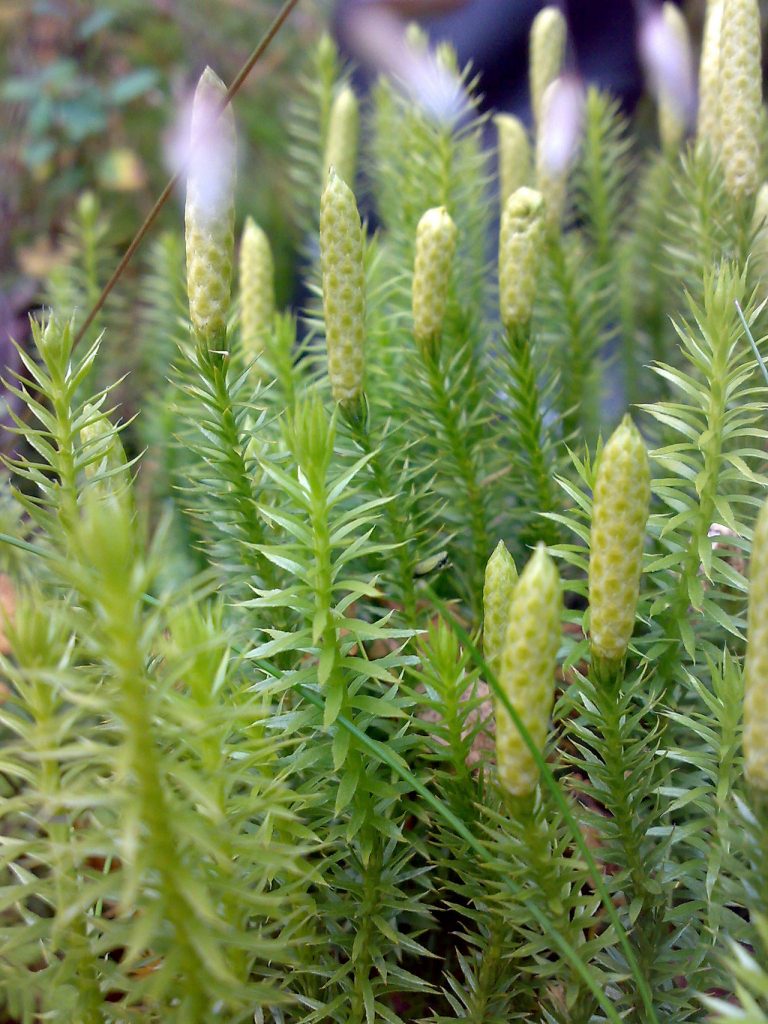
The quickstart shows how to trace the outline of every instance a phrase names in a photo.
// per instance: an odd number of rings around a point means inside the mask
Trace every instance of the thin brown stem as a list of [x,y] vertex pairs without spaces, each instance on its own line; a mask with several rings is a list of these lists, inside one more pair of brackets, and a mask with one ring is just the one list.
[[170,196],[181,174],[176,173],[169,180],[120,260],[76,334],[73,344],[73,349],[80,341],[100,311],[113,288],[128,265],[146,235],[154,223],[163,207]]

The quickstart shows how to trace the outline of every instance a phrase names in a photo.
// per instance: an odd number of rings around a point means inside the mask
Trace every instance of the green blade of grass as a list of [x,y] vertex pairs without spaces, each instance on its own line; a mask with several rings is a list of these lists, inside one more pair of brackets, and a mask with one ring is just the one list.
[[0,543],[4,543],[30,553],[48,558],[53,557],[53,554],[31,543],[4,533],[0,533]]
[[748,339],[764,377],[768,384],[768,370],[762,357],[746,320],[739,302],[737,300],[735,304],[737,312],[746,333]]

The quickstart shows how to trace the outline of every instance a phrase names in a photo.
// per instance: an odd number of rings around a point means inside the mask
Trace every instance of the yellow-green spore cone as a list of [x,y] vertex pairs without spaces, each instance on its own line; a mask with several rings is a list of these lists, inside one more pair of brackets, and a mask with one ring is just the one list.
[[605,446],[600,459],[594,491],[590,546],[589,578],[590,638],[593,656],[615,662],[624,656],[634,628],[642,564],[642,556],[650,503],[650,469],[647,449],[641,436],[630,417],[626,415]]
[[329,380],[334,400],[341,403],[354,402],[362,392],[364,363],[365,315],[365,294],[362,227],[354,195],[342,179],[332,170],[321,200],[320,237],[324,312]]
[[359,106],[357,98],[352,88],[346,84],[340,91],[333,102],[330,113],[324,159],[324,173],[328,174],[332,167],[340,177],[352,187],[354,183],[357,168],[359,123]]
[[499,246],[499,300],[501,321],[507,329],[527,324],[530,319],[536,294],[538,277],[545,237],[545,204],[541,192],[523,186],[512,194],[505,205],[501,220]]
[[560,9],[554,6],[546,6],[536,15],[531,28],[530,39],[529,72],[530,102],[537,131],[540,127],[543,111],[543,99],[548,86],[562,73],[567,39],[567,27],[565,19]]
[[497,679],[500,671],[501,656],[508,626],[512,596],[518,576],[514,560],[501,539],[487,562],[485,573],[483,597],[483,647],[484,657]]
[[210,68],[206,68],[199,81],[195,95],[192,115],[190,157],[185,208],[185,231],[188,296],[191,322],[198,337],[205,342],[219,342],[225,335],[230,298],[234,244],[235,127],[231,106],[219,111],[226,94],[226,87]]
[[[556,658],[561,636],[561,615],[562,601],[560,579],[554,563],[541,544],[528,563],[514,588],[500,663],[499,683],[528,731],[537,749],[544,750],[554,696]],[[498,699],[496,705],[496,740],[498,777],[503,788],[512,796],[525,797],[534,791],[538,781],[539,771],[533,756],[523,740],[511,717]]]
[[699,68],[699,98],[697,122],[697,142],[708,148],[712,155],[717,155],[719,151],[719,112],[720,66],[720,41],[723,10],[723,0],[707,0],[706,16]]
[[745,693],[744,720],[744,747],[746,776],[751,785],[762,791],[768,791],[768,502],[764,502],[754,529],[749,574],[749,591],[747,647],[744,673]]
[[439,338],[442,330],[457,238],[457,227],[445,207],[428,209],[421,218],[417,226],[412,294],[412,306],[415,338],[422,345]]
[[506,202],[513,192],[529,183],[532,172],[531,146],[523,123],[515,115],[499,114],[494,119],[497,131],[497,140],[500,207],[502,211]]
[[275,312],[274,279],[274,266],[271,248],[267,235],[256,223],[252,217],[247,216],[241,239],[239,265],[241,330],[241,340],[244,357],[250,361],[257,358],[263,350],[265,336],[271,331]]
[[[681,109],[679,97],[666,91],[662,88],[659,97],[658,115],[659,135],[663,148],[669,152],[679,148],[685,136],[687,127],[687,112]],[[690,35],[684,15],[674,3],[665,2],[662,7],[662,17],[667,27],[676,37],[681,53],[690,54],[691,48]]]
[[733,198],[738,200],[756,193],[759,184],[760,139],[760,123],[762,108],[762,88],[760,14],[757,0],[723,0],[723,6],[720,41],[718,126],[719,152],[726,189]]

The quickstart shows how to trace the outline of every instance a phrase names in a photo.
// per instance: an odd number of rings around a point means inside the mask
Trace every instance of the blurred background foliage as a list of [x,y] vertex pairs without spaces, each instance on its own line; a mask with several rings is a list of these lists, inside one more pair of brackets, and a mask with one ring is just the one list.
[[[39,300],[39,285],[66,256],[66,228],[85,189],[97,191],[109,220],[109,242],[118,250],[127,244],[168,176],[161,140],[166,138],[203,66],[210,63],[225,81],[230,81],[280,7],[278,0],[32,0],[4,0],[0,5],[0,248],[0,334],[4,337],[15,318],[21,331],[26,310]],[[291,288],[291,234],[288,221],[283,124],[298,61],[326,18],[324,0],[304,0],[249,78],[237,101],[241,169],[237,209],[253,214],[275,240],[279,296],[285,301]],[[164,224],[178,226],[179,205],[171,203],[164,212]]]

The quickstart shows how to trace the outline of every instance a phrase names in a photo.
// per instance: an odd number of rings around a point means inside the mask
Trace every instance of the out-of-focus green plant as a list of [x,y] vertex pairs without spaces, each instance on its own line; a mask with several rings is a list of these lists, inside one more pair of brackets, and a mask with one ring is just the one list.
[[[152,67],[141,68],[127,72],[111,82],[103,84],[81,70],[72,58],[59,57],[47,65],[24,76],[8,76],[0,90],[0,96],[5,102],[22,104],[25,114],[23,129],[25,139],[20,152],[22,164],[33,173],[38,181],[46,180],[57,163],[56,158],[61,151],[78,147],[91,138],[103,136],[111,117],[125,105],[145,96],[158,82],[158,74]],[[79,33],[81,40],[86,41],[90,35],[87,24]],[[109,23],[108,19],[100,19],[102,27]]]

